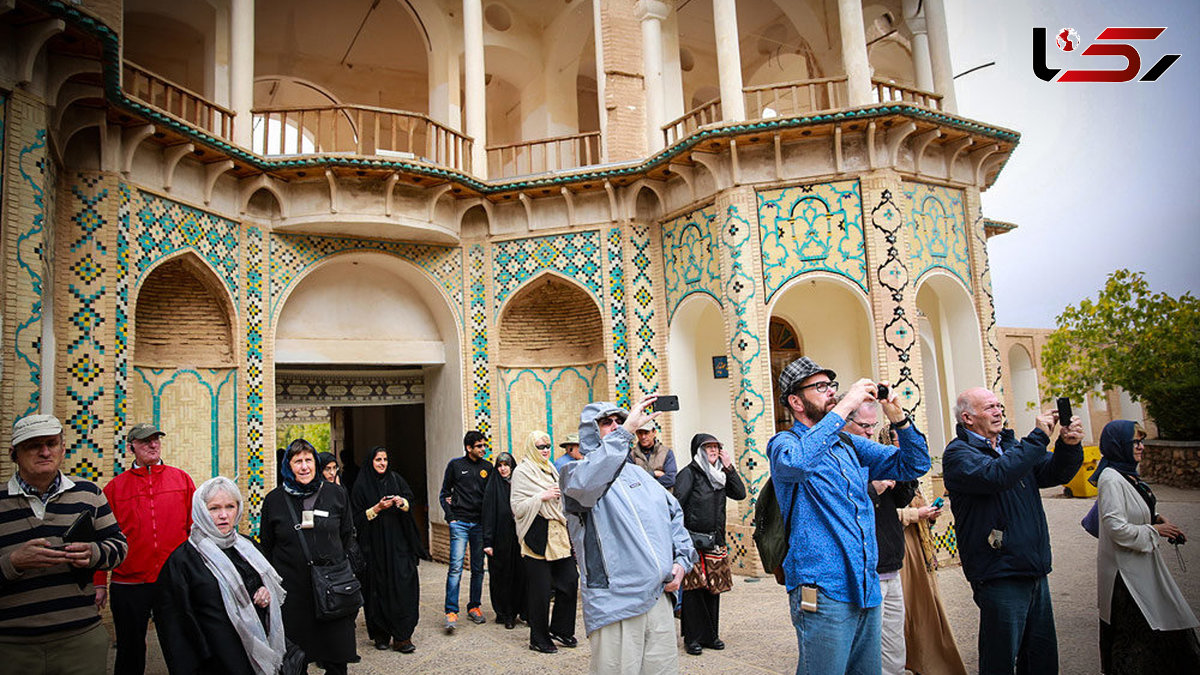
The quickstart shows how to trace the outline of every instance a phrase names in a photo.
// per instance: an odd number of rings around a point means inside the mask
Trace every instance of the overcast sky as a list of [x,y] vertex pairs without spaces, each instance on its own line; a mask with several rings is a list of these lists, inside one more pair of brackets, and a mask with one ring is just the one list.
[[[1014,327],[1050,327],[1065,306],[1096,295],[1108,273],[1121,267],[1145,272],[1153,291],[1200,294],[1200,94],[1200,3],[1195,0],[1044,0],[946,0],[954,73],[991,61],[996,65],[956,79],[959,115],[1019,131],[1023,138],[994,186],[982,195],[984,217],[1016,223],[1020,228],[990,240],[989,249],[998,325]],[[1144,74],[1164,53],[1183,55],[1154,83],[1044,83],[1031,71],[1032,27],[1048,28],[1047,65],[1052,68],[1121,69],[1124,59],[1061,52],[1053,43],[1053,35],[1066,26],[1076,29],[1085,48],[1107,27],[1167,27],[1158,40],[1137,42]]]

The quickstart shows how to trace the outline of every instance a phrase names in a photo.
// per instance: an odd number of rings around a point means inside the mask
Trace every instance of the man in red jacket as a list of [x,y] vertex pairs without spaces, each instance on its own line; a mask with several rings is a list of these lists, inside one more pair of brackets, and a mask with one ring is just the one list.
[[128,542],[129,552],[123,563],[113,571],[111,588],[107,586],[107,572],[100,571],[95,574],[96,603],[101,609],[110,597],[117,640],[115,675],[143,674],[145,669],[146,631],[152,608],[154,583],[167,557],[188,538],[191,522],[191,503],[195,487],[192,478],[183,470],[165,465],[161,457],[161,439],[164,434],[152,424],[142,423],[133,427],[128,434],[128,444],[135,456],[134,466],[110,480],[103,491]]

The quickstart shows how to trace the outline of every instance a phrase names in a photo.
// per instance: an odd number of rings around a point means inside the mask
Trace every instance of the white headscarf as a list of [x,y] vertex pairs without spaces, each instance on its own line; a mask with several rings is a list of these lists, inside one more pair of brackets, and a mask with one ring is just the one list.
[[[240,492],[235,483],[226,477],[218,476],[203,483],[194,493],[192,507],[192,524],[188,541],[200,554],[206,566],[217,579],[226,613],[239,636],[246,653],[257,675],[276,675],[286,650],[286,645],[280,610],[286,595],[281,585],[281,578],[270,564],[248,539],[238,535],[235,528],[227,535],[221,534],[208,512],[207,502],[221,491],[236,499],[240,519],[243,502]],[[265,633],[252,599],[240,575],[230,559],[221,549],[234,548],[260,575],[270,595],[269,612],[269,635]]]
[[722,468],[721,460],[719,456],[715,462],[710,462],[703,444],[718,442],[714,439],[710,441],[706,441],[697,448],[693,460],[696,465],[701,468],[712,486],[716,490],[720,490],[724,488],[726,481],[726,475]]

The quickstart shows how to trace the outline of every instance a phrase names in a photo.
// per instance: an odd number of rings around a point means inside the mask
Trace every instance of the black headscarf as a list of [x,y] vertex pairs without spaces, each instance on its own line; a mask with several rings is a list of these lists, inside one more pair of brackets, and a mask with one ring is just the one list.
[[1131,483],[1146,502],[1153,518],[1156,514],[1156,498],[1147,484],[1141,480],[1138,471],[1138,463],[1134,458],[1134,439],[1137,432],[1137,424],[1129,420],[1113,420],[1105,425],[1100,436],[1099,446],[1102,457],[1095,471],[1089,479],[1092,484],[1096,484],[1102,472],[1107,468],[1112,468],[1120,473]]
[[[356,483],[355,492],[361,493],[370,499],[372,504],[387,496],[397,496],[401,494],[398,475],[387,467],[382,474],[376,471],[374,464],[375,457],[380,453],[387,454],[387,449],[383,446],[374,446],[368,453],[365,459],[365,466],[361,470]],[[364,486],[361,488],[357,487],[360,482]]]
[[320,466],[315,466],[314,479],[307,484],[298,483],[295,475],[290,466],[290,460],[297,455],[306,452],[314,456],[314,462],[318,462],[318,454],[313,446],[307,441],[303,439],[295,439],[288,447],[280,468],[280,475],[283,489],[290,495],[301,497],[309,497],[319,489],[323,479]]
[[[512,471],[516,466],[516,462],[513,456],[507,452],[501,452],[495,458],[494,463],[496,470],[495,474],[501,476],[505,480],[511,483],[512,477]],[[497,468],[502,464],[507,464],[510,468],[510,472],[508,477],[503,477]]]

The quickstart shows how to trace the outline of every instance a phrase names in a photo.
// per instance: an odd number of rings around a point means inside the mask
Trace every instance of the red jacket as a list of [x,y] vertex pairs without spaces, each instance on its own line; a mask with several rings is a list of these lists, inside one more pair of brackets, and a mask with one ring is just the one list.
[[[150,467],[136,467],[125,471],[110,481],[103,490],[118,523],[128,542],[128,554],[123,563],[113,570],[113,581],[119,583],[154,583],[167,558],[179,545],[186,541],[190,530],[192,498],[195,488],[193,479],[183,470],[160,463]],[[107,572],[97,571],[94,578],[95,585],[99,587],[107,584]]]

